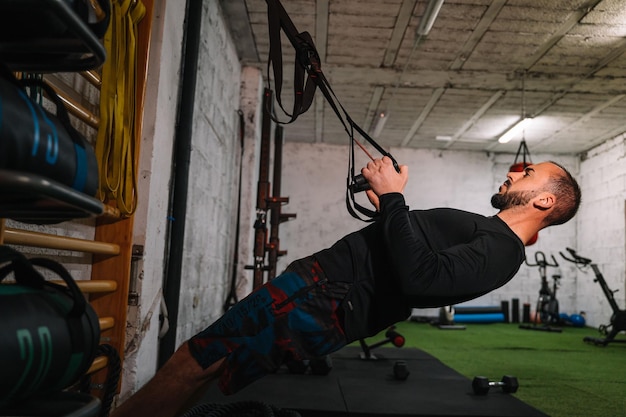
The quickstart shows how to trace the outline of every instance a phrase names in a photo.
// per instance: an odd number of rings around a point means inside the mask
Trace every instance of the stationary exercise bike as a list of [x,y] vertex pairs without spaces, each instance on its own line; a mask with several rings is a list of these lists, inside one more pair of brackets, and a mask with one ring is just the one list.
[[619,290],[611,290],[608,286],[604,278],[597,265],[591,262],[592,260],[579,256],[574,249],[566,248],[572,258],[569,258],[560,252],[561,256],[565,259],[575,264],[579,269],[583,270],[586,266],[590,266],[596,277],[593,281],[599,283],[613,311],[613,313],[610,319],[610,324],[606,325],[599,325],[598,331],[606,337],[601,338],[593,337],[585,337],[583,341],[593,343],[597,345],[605,346],[609,343],[615,342],[626,343],[626,339],[614,339],[620,331],[626,331],[626,310],[620,310],[614,297],[614,293]]
[[[559,313],[559,304],[556,295],[561,275],[557,274],[552,275],[553,284],[551,289],[547,279],[546,267],[559,267],[558,263],[552,254],[551,257],[552,263],[546,260],[545,254],[538,250],[535,254],[535,264],[531,264],[526,260],[526,264],[531,267],[538,266],[541,279],[541,285],[537,302],[535,318],[532,321],[534,325],[520,325],[519,327],[523,329],[548,331],[553,332],[561,332],[562,328],[550,326],[560,324],[561,320]],[[543,326],[537,326],[538,322],[542,322]]]

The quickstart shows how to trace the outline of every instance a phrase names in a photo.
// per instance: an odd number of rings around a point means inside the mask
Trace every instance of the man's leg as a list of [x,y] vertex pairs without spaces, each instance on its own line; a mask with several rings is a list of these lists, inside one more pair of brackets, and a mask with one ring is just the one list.
[[291,264],[292,271],[284,273],[253,292],[230,309],[218,320],[184,344],[157,373],[149,383],[119,407],[112,417],[133,417],[137,416],[164,417],[172,416],[188,403],[194,394],[208,382],[221,375],[220,388],[224,393],[234,393],[256,380],[278,368],[287,357],[302,358],[325,355],[346,345],[346,340],[335,310],[349,289],[348,284],[339,283],[329,284],[318,265],[311,259]]
[[[225,361],[230,360],[235,369],[239,369],[234,378],[242,387],[268,372],[257,366],[244,366],[237,359],[250,350],[244,349],[235,354],[232,352],[246,343],[262,330],[273,330],[265,322],[257,323],[261,317],[266,318],[267,309],[271,309],[272,297],[265,285],[242,300],[230,309],[218,320],[183,344],[147,384],[122,404],[112,413],[111,417],[173,417],[193,400],[195,394],[201,391],[209,382],[223,374],[227,365]],[[232,369],[229,369],[225,383],[228,389],[232,378]],[[267,350],[271,350],[273,338],[266,338],[268,342]],[[194,352],[189,349],[191,344]],[[240,387],[236,385],[235,390]]]
[[145,386],[114,410],[110,417],[136,417],[140,416],[161,417],[173,417],[185,405],[195,392],[222,373],[220,367],[224,359],[219,360],[204,371],[196,360],[190,354],[187,341],[185,342]]

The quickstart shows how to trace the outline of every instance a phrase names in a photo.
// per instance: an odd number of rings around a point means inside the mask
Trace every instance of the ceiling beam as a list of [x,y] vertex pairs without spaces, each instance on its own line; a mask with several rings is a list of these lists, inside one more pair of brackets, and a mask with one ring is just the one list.
[[407,146],[413,139],[416,133],[428,115],[432,110],[438,101],[445,91],[445,88],[438,88],[433,91],[428,102],[424,107],[420,113],[420,114],[413,124],[407,135],[406,135],[401,144],[401,148]]
[[504,6],[507,2],[507,0],[494,0],[481,18],[470,36],[459,52],[456,58],[450,66],[449,70],[459,70],[469,58],[482,38]]
[[[442,87],[486,91],[509,90],[519,90],[519,76],[512,78],[510,73],[477,70],[473,71],[466,70],[458,71],[417,70],[408,72],[403,75],[400,87],[405,89],[438,88]],[[592,74],[584,77],[602,81],[601,85],[595,82],[593,86],[579,83],[584,79],[579,76],[570,74],[552,74],[536,72],[528,73],[526,81],[526,91],[545,92],[552,93],[556,91],[565,91],[583,93],[608,94],[621,94],[626,93],[626,78],[610,76],[602,77],[592,77]],[[333,85],[353,85],[365,88],[379,85],[390,87],[395,85],[398,76],[397,71],[386,68],[363,68],[348,66],[339,66],[325,65],[324,72],[328,74],[332,73]],[[620,47],[621,53],[625,52]]]
[[257,49],[251,26],[247,8],[245,0],[220,0],[220,5],[229,19],[227,19],[227,23],[234,41],[239,59],[245,64],[256,63],[260,58]]
[[399,10],[397,19],[387,47],[385,53],[382,65],[386,67],[392,66],[395,62],[402,40],[404,39],[406,30],[408,26],[418,0],[403,0]]
[[[567,94],[573,92],[585,92],[578,88],[575,87],[581,83],[581,82],[591,77],[611,62],[621,57],[626,51],[626,40],[622,40],[621,45],[610,52],[604,57],[588,72],[574,81],[567,87],[553,96],[534,111],[529,113],[529,117],[536,117],[542,113]],[[601,94],[625,94],[626,91],[620,90],[614,90],[605,92],[601,92],[599,86],[596,84],[590,93]]]
[[586,149],[588,150],[584,153],[588,153],[592,148],[605,142],[609,140],[613,139],[626,132],[626,124],[622,124],[622,125],[590,141]]
[[[626,97],[626,95],[622,94],[614,97],[595,107],[590,111],[586,113],[575,122],[569,124],[564,128],[554,133],[547,138],[541,140],[537,143],[532,144],[535,150],[540,150],[547,145],[556,141],[563,135],[572,130],[588,122],[593,117],[597,115],[604,110],[612,106]],[[617,133],[618,134],[623,133],[623,130]]]
[[316,0],[316,29],[315,46],[321,61],[323,64],[326,60],[328,33],[329,9],[329,0]]
[[[523,67],[516,70],[511,78],[517,78],[520,72],[527,72],[573,28],[578,24],[580,20],[588,14],[601,0],[590,0],[571,15],[553,34],[548,41],[547,41],[539,48],[535,52],[524,64]],[[530,117],[535,117],[542,113],[567,94],[568,88],[554,95],[540,107],[533,112],[529,113]],[[496,140],[489,144],[486,148],[489,152],[498,146],[499,142]],[[526,90],[540,91],[534,85],[531,89],[526,78],[525,83]],[[583,79],[579,78],[569,85],[569,91]],[[596,89],[592,93],[599,93]],[[583,78],[588,78],[588,74]],[[535,78],[535,73],[532,77]]]
[[485,104],[476,112],[472,116],[454,135],[448,143],[446,143],[445,148],[449,148],[464,134],[495,104],[506,92],[504,90],[500,90],[493,94]]
[[385,88],[381,86],[376,86],[373,91],[367,111],[362,124],[364,131],[369,132],[375,115],[376,114],[383,95]]
[[519,71],[526,71],[530,69],[551,49],[569,32],[599,3],[604,0],[590,0],[573,13],[553,34],[548,41],[545,42],[526,62],[523,68],[520,68]]

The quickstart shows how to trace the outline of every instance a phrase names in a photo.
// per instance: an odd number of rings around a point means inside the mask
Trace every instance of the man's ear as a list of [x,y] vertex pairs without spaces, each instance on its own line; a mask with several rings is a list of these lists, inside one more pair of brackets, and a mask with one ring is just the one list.
[[556,202],[556,198],[553,193],[546,192],[542,192],[534,199],[533,204],[534,207],[540,210],[547,210],[554,206]]

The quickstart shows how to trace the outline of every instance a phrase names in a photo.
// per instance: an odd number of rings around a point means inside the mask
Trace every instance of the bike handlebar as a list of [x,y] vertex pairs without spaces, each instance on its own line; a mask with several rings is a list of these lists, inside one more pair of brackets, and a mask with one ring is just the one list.
[[570,254],[572,258],[569,258],[566,256],[561,252],[559,252],[562,257],[566,260],[575,263],[575,264],[586,265],[590,264],[592,261],[591,259],[585,258],[577,254],[575,250],[571,248],[567,247],[566,248],[566,249]]
[[551,265],[546,259],[546,258],[545,254],[541,251],[537,251],[535,254],[535,262],[537,263],[533,264],[529,263],[527,259],[525,261],[528,266],[535,266],[546,267],[548,266],[557,267],[559,266],[557,261],[556,260],[553,255],[550,255],[553,263]]

